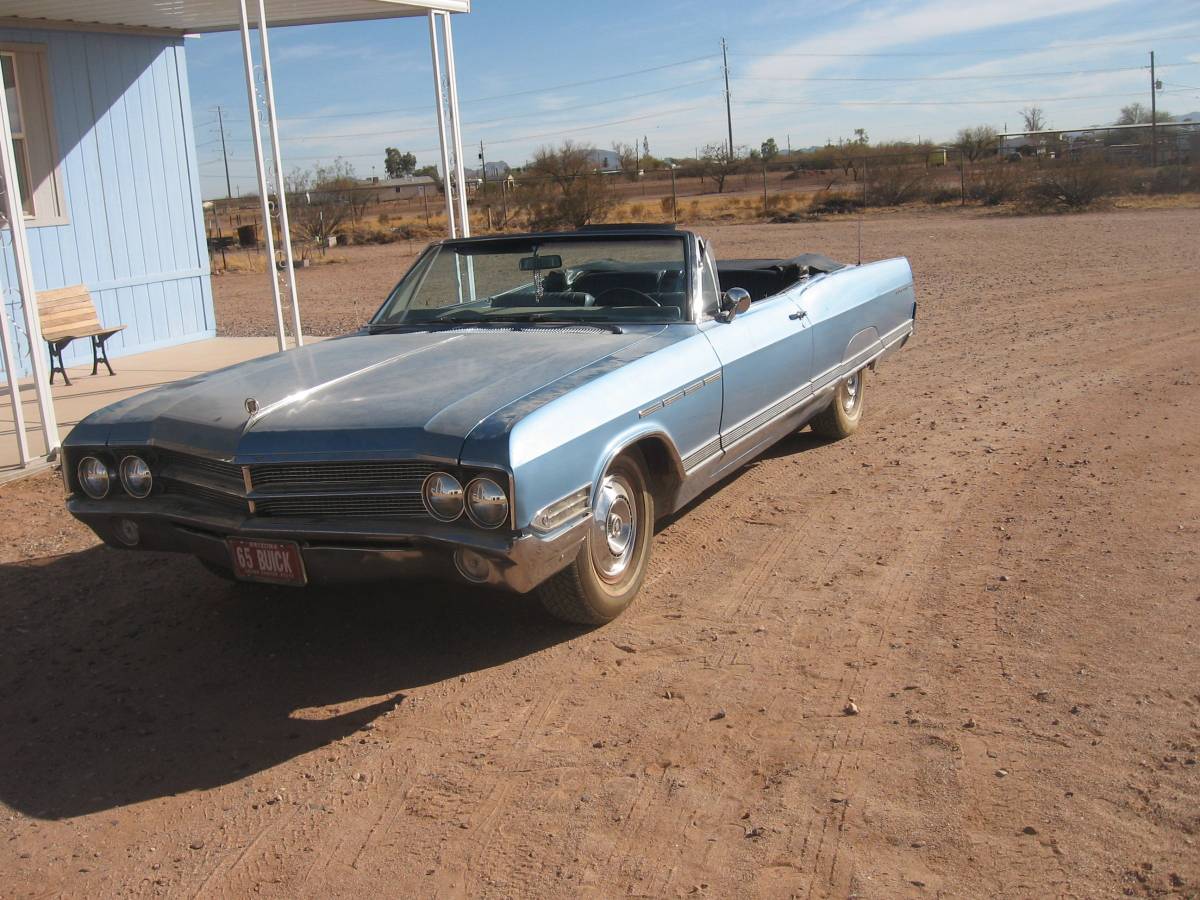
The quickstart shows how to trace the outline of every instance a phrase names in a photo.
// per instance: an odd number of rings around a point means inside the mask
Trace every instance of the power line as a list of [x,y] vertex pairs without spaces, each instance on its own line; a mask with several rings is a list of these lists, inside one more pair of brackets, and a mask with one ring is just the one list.
[[[955,105],[1052,103],[1064,101],[1095,99],[1112,99],[1133,96],[1142,96],[1144,92],[1133,92],[1034,98],[979,99],[963,100],[862,100],[844,99],[825,101],[796,101],[776,99],[741,100],[740,103],[751,104],[777,104],[795,107],[852,105],[857,106],[932,106]],[[1159,93],[1173,93],[1166,90]]]
[[1016,47],[976,48],[969,50],[943,51],[844,52],[752,52],[756,59],[775,57],[806,58],[916,58],[962,56],[975,56],[986,54],[1049,52],[1066,49],[1105,46],[1134,45],[1172,41],[1200,39],[1200,34],[1186,34],[1182,35],[1089,42],[1066,42],[1040,47]]
[[[753,81],[818,82],[877,82],[881,83],[904,82],[924,82],[978,80],[994,81],[999,79],[1053,77],[1066,77],[1079,75],[1127,72],[1138,72],[1146,70],[1148,66],[1130,66],[1126,67],[1061,71],[1046,71],[996,74],[921,76],[733,76],[737,80]],[[1176,63],[1157,67],[1161,69],[1175,67],[1200,65],[1200,63]]]
[[[709,54],[666,64],[573,82],[539,86],[532,89],[487,96],[461,99],[459,104],[487,102],[544,93],[550,91],[569,88],[588,86],[599,83],[616,80],[715,59],[715,55]],[[428,106],[416,106],[381,110],[277,117],[279,121],[293,121],[378,115],[412,112],[424,112],[428,110]]]
[[[516,119],[539,118],[543,119],[556,114],[571,113],[584,109],[651,96],[711,83],[711,78],[698,81],[690,82],[661,89],[581,104],[576,104],[558,109],[540,111],[532,113],[514,115],[482,122],[463,122],[462,128],[481,129],[501,125]],[[432,133],[437,130],[433,125],[409,129],[387,129],[364,132],[340,133],[322,133],[317,135],[295,136],[285,136],[280,139],[286,142],[309,142],[326,139],[375,137],[422,133]],[[250,140],[247,136],[238,140]]]

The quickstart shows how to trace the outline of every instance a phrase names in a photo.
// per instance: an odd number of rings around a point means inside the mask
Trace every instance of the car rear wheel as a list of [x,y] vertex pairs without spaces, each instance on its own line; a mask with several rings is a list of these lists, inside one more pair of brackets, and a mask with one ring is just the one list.
[[812,429],[816,434],[829,439],[841,439],[854,433],[857,429],[861,419],[865,394],[865,370],[860,369],[841,381],[836,389],[832,403],[812,420]]
[[599,625],[613,620],[630,605],[644,581],[653,533],[654,503],[641,457],[629,452],[616,459],[602,478],[592,504],[592,516],[587,536],[576,557],[570,565],[539,587],[538,595],[545,609],[557,618],[578,624]]

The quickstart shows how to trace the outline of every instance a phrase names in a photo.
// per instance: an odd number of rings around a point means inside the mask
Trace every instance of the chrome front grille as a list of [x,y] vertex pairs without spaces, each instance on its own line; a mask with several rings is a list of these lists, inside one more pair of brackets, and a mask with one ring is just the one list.
[[214,479],[235,484],[239,486],[244,485],[241,467],[230,462],[170,451],[159,451],[157,455],[159,464],[181,481],[199,481],[210,482]]
[[406,461],[383,461],[257,464],[249,466],[249,491],[242,467],[234,463],[175,452],[158,453],[159,475],[166,493],[185,496],[257,517],[288,517],[327,518],[334,517],[423,518],[427,516],[420,494],[422,483],[436,468],[429,463]]
[[298,516],[315,518],[330,517],[423,517],[427,515],[419,495],[399,495],[333,496],[329,495],[282,498],[256,501],[256,513],[263,516]]
[[251,465],[250,470],[251,480],[256,490],[266,489],[309,488],[314,485],[357,485],[374,484],[419,489],[425,478],[436,469],[431,464],[412,462],[333,462],[329,463]]

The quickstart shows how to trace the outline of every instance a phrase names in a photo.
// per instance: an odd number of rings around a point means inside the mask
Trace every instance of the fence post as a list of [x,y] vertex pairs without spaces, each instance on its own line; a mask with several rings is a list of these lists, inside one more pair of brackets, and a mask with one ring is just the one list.
[[959,153],[960,181],[960,205],[965,207],[965,158],[964,153],[960,148]]
[[672,204],[673,225],[678,223],[677,207],[676,178],[674,164],[671,164],[670,172],[671,178]]
[[764,161],[762,170],[763,190],[763,208],[765,214],[768,203],[767,169],[766,161]]

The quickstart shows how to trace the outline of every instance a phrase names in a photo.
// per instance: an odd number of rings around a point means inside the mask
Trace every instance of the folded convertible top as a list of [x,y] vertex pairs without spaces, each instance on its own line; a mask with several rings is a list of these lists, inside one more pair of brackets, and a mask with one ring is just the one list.
[[811,273],[826,273],[835,271],[847,265],[820,254],[808,253],[788,259],[743,259],[717,260],[716,264],[718,271],[727,270],[773,270],[782,272],[793,266],[802,270],[807,269]]

